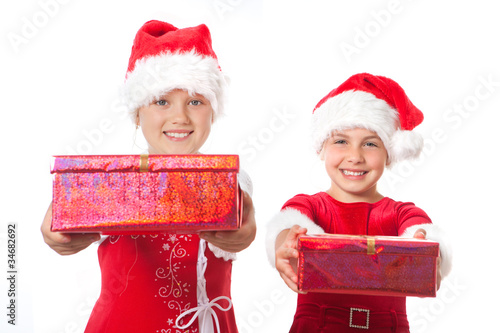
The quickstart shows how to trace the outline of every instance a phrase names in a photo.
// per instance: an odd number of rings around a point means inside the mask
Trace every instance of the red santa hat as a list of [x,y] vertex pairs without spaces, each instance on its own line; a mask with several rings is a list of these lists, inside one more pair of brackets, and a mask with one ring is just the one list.
[[187,91],[191,94],[197,93],[202,95],[209,100],[214,111],[214,118],[222,114],[227,83],[225,77],[220,69],[216,55],[213,50],[210,32],[206,25],[179,29],[169,23],[153,20],[145,23],[137,33],[133,44],[125,81],[122,90],[123,101],[135,121],[137,109],[152,102],[166,93],[174,89],[182,89]]
[[314,147],[318,153],[321,151],[324,141],[330,136],[332,132],[355,128],[364,128],[376,132],[383,142],[388,153],[390,163],[418,157],[423,147],[423,139],[420,135],[412,130],[423,121],[423,113],[414,106],[398,83],[388,78],[364,73],[352,76],[346,81],[327,95],[318,103],[313,112],[312,129]]

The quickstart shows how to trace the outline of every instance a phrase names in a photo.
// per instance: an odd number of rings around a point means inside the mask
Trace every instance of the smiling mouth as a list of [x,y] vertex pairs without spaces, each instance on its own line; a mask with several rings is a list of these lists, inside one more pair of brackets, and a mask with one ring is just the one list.
[[360,172],[345,170],[341,170],[344,175],[351,176],[361,176],[367,173],[367,171],[358,171]]
[[167,137],[174,138],[184,138],[190,135],[192,133],[190,132],[164,132],[164,133]]

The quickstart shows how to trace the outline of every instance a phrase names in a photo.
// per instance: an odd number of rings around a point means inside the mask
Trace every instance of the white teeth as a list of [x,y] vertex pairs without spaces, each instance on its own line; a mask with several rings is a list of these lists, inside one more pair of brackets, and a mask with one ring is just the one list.
[[165,132],[166,135],[170,137],[181,138],[183,138],[189,135],[189,133],[185,132],[187,133],[179,133]]
[[359,172],[355,172],[346,170],[342,170],[343,174],[351,176],[360,176],[364,174],[366,173],[363,171]]

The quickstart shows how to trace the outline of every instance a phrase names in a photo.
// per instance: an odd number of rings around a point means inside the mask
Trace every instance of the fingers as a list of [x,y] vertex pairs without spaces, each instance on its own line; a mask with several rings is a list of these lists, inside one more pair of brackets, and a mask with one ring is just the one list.
[[276,263],[276,268],[284,281],[289,288],[298,293],[300,293],[297,287],[298,278],[297,273],[297,263],[299,256],[299,252],[297,249],[297,240],[300,235],[306,233],[308,229],[295,225],[291,229],[282,231],[277,237],[277,241],[280,245],[276,249]]
[[52,216],[52,202],[49,206],[41,226],[41,231],[45,242],[51,247],[52,247],[58,244],[63,244],[71,242],[71,237],[67,235],[60,233],[56,233],[51,231]]
[[280,275],[283,280],[288,287],[295,292],[299,293],[298,287],[297,284],[297,278],[295,278],[295,280],[290,279],[288,276],[283,273],[280,272]]
[[201,238],[221,249],[225,251],[234,253],[239,252],[248,246],[252,242],[245,242],[244,239],[240,239],[238,232],[234,231],[214,231],[210,232],[203,232],[199,234],[200,238]]
[[441,269],[441,256],[438,256],[437,263],[437,280],[436,278],[437,286],[437,290],[439,290],[441,283],[442,278]]
[[426,231],[424,229],[420,228],[421,229],[418,229],[415,233],[413,237],[419,239],[426,239]]
[[52,249],[61,255],[69,255],[77,253],[81,251],[100,239],[100,234],[94,234],[88,233],[90,234],[75,234],[67,235],[69,234],[63,235],[70,238],[70,241],[66,243],[53,243],[51,247]]
[[255,212],[254,213],[254,208],[253,201],[250,195],[247,193],[243,191],[241,192],[243,195],[243,221],[249,220],[248,219],[249,216],[253,216]]
[[52,202],[49,206],[41,226],[41,231],[45,242],[48,246],[61,255],[67,255],[74,254],[86,248],[94,242],[100,240],[100,234],[93,233],[83,234],[68,234],[51,231],[52,215]]
[[280,247],[276,254],[276,267],[281,277],[289,288],[298,293],[297,281],[298,283],[298,277],[295,271],[297,263],[298,251],[294,249]]
[[298,225],[294,225],[290,230],[290,231],[287,237],[287,240],[290,240],[296,243],[296,241],[299,235],[306,234],[307,232],[307,228],[301,227]]
[[199,234],[200,238],[204,239],[223,250],[234,253],[239,252],[249,247],[256,237],[256,223],[253,203],[251,197],[245,192],[243,192],[243,206],[242,225],[238,230],[232,231],[222,231],[202,232]]

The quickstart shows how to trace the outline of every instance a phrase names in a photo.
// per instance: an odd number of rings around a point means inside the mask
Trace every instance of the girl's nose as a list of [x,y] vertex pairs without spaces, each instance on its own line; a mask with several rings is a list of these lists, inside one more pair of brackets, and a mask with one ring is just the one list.
[[353,147],[348,151],[347,160],[352,163],[359,163],[363,161],[364,159],[362,151],[360,148],[355,148]]
[[186,106],[181,104],[177,104],[172,106],[169,111],[169,121],[175,124],[184,124],[189,122],[189,119],[187,113],[187,108]]

